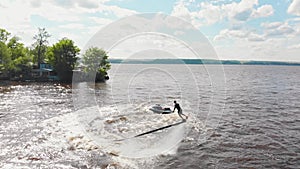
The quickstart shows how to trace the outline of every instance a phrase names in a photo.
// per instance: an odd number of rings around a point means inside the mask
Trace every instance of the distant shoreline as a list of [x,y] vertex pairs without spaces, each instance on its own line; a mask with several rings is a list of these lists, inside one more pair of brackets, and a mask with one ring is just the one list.
[[203,59],[109,59],[109,62],[112,63],[132,64],[202,64],[221,65],[277,65],[296,66],[300,66],[300,62],[294,62],[274,61],[248,61],[228,60],[223,60]]

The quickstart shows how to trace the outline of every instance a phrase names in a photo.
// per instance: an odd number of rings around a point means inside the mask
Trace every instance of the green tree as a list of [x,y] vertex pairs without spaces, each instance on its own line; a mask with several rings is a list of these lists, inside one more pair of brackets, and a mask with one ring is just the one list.
[[11,33],[8,32],[4,29],[0,29],[0,71],[8,76],[13,77],[17,76],[20,77],[24,77],[24,75],[30,75],[30,73],[32,66],[32,56],[28,48],[24,47],[24,44],[20,42],[20,38],[19,38],[15,36],[11,37]]
[[42,63],[45,59],[46,52],[48,47],[48,39],[51,35],[44,29],[46,28],[38,28],[38,32],[33,38],[35,41],[33,45],[33,52],[35,57],[34,58],[34,62],[38,64],[38,68],[40,67],[40,63]]
[[67,82],[71,82],[74,68],[78,63],[78,57],[77,55],[79,54],[80,50],[77,46],[75,46],[73,41],[69,39],[65,38],[64,38],[58,42],[51,47],[49,49],[47,53],[47,58],[48,62],[52,65],[54,69],[58,74],[59,77],[61,81]]
[[5,43],[1,41],[0,44],[0,72],[5,74],[8,75],[8,73],[11,67],[11,55],[10,51],[7,47],[7,45]]
[[4,29],[0,28],[0,72],[6,74],[4,75],[9,75],[9,70],[10,70],[12,66],[11,57],[11,53],[9,49],[6,44],[8,39],[11,34],[12,33],[10,33]]
[[0,28],[0,41],[4,43],[6,43],[6,42],[11,34],[11,33],[8,32],[4,29]]
[[107,72],[110,68],[110,65],[107,59],[108,59],[108,57],[107,52],[102,49],[96,47],[92,47],[88,49],[87,49],[83,55],[83,58],[84,70],[88,75],[92,74],[96,74],[95,81],[98,82],[104,82],[107,76]]
[[17,37],[15,36],[8,40],[7,47],[9,49],[10,53],[10,57],[11,63],[9,68],[10,72],[11,75],[18,76],[23,75],[21,76],[28,75],[32,67],[32,56],[30,53],[29,49],[24,47],[24,44],[19,42],[20,39]]

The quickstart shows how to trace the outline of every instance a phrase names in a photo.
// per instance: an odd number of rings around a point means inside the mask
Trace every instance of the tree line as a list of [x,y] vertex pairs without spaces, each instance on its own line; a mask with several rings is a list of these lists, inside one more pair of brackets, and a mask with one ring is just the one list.
[[80,52],[80,48],[76,46],[73,40],[67,38],[63,38],[53,45],[49,45],[48,39],[52,36],[47,32],[45,28],[38,28],[37,34],[33,36],[34,43],[31,46],[27,47],[22,43],[20,42],[20,38],[16,36],[12,36],[11,33],[4,29],[0,28],[0,73],[11,79],[32,79],[31,73],[33,69],[39,69],[41,64],[44,63],[51,65],[54,71],[57,75],[60,81],[67,82],[71,82],[74,69],[77,67],[81,67],[82,80],[83,79],[94,74],[94,80],[98,82],[103,82],[108,77],[107,72],[110,68],[107,52],[97,47],[92,47],[86,50],[82,57],[79,57]]

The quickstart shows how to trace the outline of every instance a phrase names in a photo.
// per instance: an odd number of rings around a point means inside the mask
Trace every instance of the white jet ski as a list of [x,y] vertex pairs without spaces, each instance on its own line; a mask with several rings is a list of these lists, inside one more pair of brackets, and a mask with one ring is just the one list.
[[149,109],[155,113],[164,114],[169,114],[174,112],[169,108],[168,107],[164,108],[161,106],[161,105],[157,104],[155,105],[150,108]]

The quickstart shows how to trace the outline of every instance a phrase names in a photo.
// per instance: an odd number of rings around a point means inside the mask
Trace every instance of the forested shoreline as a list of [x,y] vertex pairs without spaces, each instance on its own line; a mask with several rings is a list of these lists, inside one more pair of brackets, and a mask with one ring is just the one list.
[[80,48],[76,46],[74,41],[66,37],[61,39],[53,45],[50,45],[48,40],[51,35],[47,32],[45,28],[38,28],[37,34],[32,36],[33,38],[33,42],[31,46],[26,46],[21,42],[21,38],[11,34],[11,33],[4,29],[0,28],[0,80],[25,81],[48,81],[71,82],[74,71],[80,72],[82,81],[94,73],[96,82],[104,82],[108,77],[107,72],[110,68],[107,52],[99,48],[95,47],[90,48],[84,52],[80,58]]

